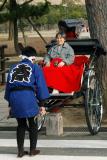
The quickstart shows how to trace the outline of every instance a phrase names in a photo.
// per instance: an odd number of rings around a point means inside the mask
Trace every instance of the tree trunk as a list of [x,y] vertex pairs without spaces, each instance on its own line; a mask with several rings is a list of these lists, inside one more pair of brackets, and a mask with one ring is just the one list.
[[14,23],[13,21],[14,25],[14,46],[17,54],[20,54],[20,50],[18,46],[18,32],[17,19],[14,19]]
[[23,25],[22,24],[22,20],[20,18],[19,21],[20,25],[19,26],[22,33],[24,42],[24,46],[28,45],[27,44],[26,37]]
[[14,29],[13,26],[13,22],[11,21],[9,21],[9,32],[8,39],[10,42],[13,38],[13,33]]
[[[93,38],[98,39],[100,43],[106,52],[107,52],[107,10],[106,12],[107,6],[107,1],[105,0],[85,0],[86,4],[87,13],[88,17],[89,25],[91,36]],[[100,57],[97,62],[97,73],[102,85],[103,93],[103,103],[105,111],[106,114],[107,112],[107,55],[105,55],[100,56]]]
[[[14,37],[14,46],[17,54],[18,53],[20,52],[18,45],[18,30],[17,21],[17,17],[14,17],[14,19],[12,19],[11,25],[13,25]],[[18,10],[17,9],[17,4],[16,0],[9,0],[10,4],[10,12]],[[10,27],[10,33],[13,33],[11,31],[12,27],[10,25],[11,29]],[[12,35],[11,34],[11,36],[12,36]],[[10,38],[11,38],[11,37],[10,36]]]
[[37,33],[46,45],[47,45],[47,43],[43,37],[40,33],[32,22],[30,18],[27,18],[28,22],[32,25],[33,28]]

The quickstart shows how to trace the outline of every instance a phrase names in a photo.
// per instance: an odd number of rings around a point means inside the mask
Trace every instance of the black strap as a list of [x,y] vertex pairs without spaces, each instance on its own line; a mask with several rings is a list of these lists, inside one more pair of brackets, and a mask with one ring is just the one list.
[[13,91],[15,91],[28,90],[30,90],[34,91],[34,90],[31,86],[16,86],[10,89],[11,93]]

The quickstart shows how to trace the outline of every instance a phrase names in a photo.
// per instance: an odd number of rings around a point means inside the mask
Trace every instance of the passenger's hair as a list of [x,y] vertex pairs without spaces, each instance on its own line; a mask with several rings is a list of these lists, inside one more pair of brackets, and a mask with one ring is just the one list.
[[65,32],[58,32],[56,35],[56,39],[60,34],[61,38],[62,36],[65,40],[66,36]]

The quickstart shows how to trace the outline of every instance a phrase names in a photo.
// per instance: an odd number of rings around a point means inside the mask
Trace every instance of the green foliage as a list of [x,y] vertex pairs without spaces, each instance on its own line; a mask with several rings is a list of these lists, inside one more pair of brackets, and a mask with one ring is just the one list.
[[59,6],[49,6],[49,12],[46,14],[42,16],[37,19],[36,17],[33,19],[35,23],[35,24],[40,25],[49,24],[53,24],[57,23],[57,22],[60,18],[60,10]]
[[[25,4],[27,5],[21,6],[19,5],[17,8],[16,12],[16,16],[19,18],[26,18],[35,16],[36,18],[40,17],[49,12],[48,5],[48,4],[47,2],[44,6],[44,4],[40,4],[36,6],[35,5],[31,5]],[[14,15],[14,10],[13,13],[12,15]]]
[[[49,8],[48,5],[49,7],[49,3],[47,0],[46,3],[40,3],[37,5],[31,5],[27,3],[23,5],[20,5],[16,3],[16,5],[11,8],[10,7],[10,6],[8,2],[6,8],[3,9],[1,13],[0,11],[0,23],[1,23],[5,22],[9,20],[14,21],[14,19],[18,19],[23,18],[34,17],[34,15],[37,19],[38,18],[49,12]],[[5,10],[5,14],[4,12]]]
[[68,7],[68,18],[72,17],[73,18],[82,18],[86,19],[87,18],[86,13],[86,11],[85,6],[75,5],[74,6],[70,7],[72,8]]
[[10,14],[8,13],[4,13],[0,14],[0,23],[3,23],[8,21],[10,17]]
[[[53,24],[57,23],[57,22],[60,18],[61,17],[60,8],[57,6],[50,6],[50,12],[46,15],[45,16],[47,19],[47,24]],[[44,18],[43,16],[42,18]]]
[[[73,0],[66,0],[66,4],[68,5],[64,5],[65,2],[63,0],[63,4],[62,4],[58,6],[57,5],[55,6],[50,5],[48,1],[45,2],[47,3],[40,3],[37,5],[32,5],[28,3],[27,3],[23,5],[17,4],[11,10],[9,3],[5,4],[7,5],[0,13],[0,23],[3,23],[9,20],[14,21],[15,18],[20,19],[21,19],[23,18],[24,22],[26,18],[31,17],[32,17],[34,22],[38,25],[47,24],[57,24],[59,20],[67,18],[87,18],[86,13],[86,11],[85,6],[77,5],[76,6],[73,2]],[[70,4],[70,5],[68,4],[69,2]]]
[[74,5],[71,5],[67,7],[61,5],[57,6],[49,6],[49,13],[45,14],[47,15],[41,16],[37,21],[36,19],[34,20],[36,24],[40,25],[41,23],[41,25],[44,24],[57,24],[59,20],[63,19],[74,18],[78,18],[76,19],[81,18],[87,19],[85,6],[76,5],[72,4]]

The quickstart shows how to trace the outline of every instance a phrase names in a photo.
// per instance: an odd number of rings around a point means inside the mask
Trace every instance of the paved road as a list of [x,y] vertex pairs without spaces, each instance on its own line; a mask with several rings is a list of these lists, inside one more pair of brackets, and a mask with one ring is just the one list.
[[[44,31],[40,31],[40,34],[44,37],[55,37],[55,36],[57,32],[57,30],[42,30]],[[27,32],[25,33],[27,37],[40,37],[37,33],[36,31],[30,31],[32,32]],[[5,33],[1,33],[0,36],[0,38],[7,38],[8,36],[9,35]],[[22,37],[22,33],[19,32],[19,37]]]
[[[39,138],[37,146],[41,151],[40,155],[30,158],[33,160],[36,158],[36,160],[106,160],[107,158],[107,134],[103,132],[100,132],[99,135],[95,136],[90,136],[89,133],[85,132],[86,133],[80,132],[76,133],[72,132],[63,132],[65,133],[61,136],[47,136],[45,135],[45,131],[41,131],[39,135]],[[15,131],[0,131],[0,160],[4,159],[5,160],[13,160],[17,159],[16,154],[17,154],[17,150],[15,136]],[[26,149],[29,150],[29,146],[28,133],[26,133],[26,137],[25,144]],[[29,159],[29,156],[26,156],[22,159],[26,160]]]
[[[29,159],[34,160],[36,157],[36,160],[106,160],[107,158],[107,133],[105,132],[101,132],[97,135],[96,136],[92,136],[87,132],[78,132],[64,131],[64,134],[61,136],[46,136],[45,131],[41,131],[39,135],[38,145],[37,146],[41,151],[40,155],[38,155]],[[14,130],[10,130],[4,131],[1,128],[0,133],[0,160],[13,160],[17,159],[16,154],[17,154],[16,139],[15,141],[16,134]],[[0,93],[0,128],[7,126],[11,127],[16,126],[16,122],[14,119],[8,120],[6,118],[8,112],[7,103],[7,102],[3,100],[4,91],[3,91],[1,92]],[[25,147],[29,150],[29,146],[28,133],[26,133]],[[28,160],[30,156],[26,156],[22,159],[27,160]]]

